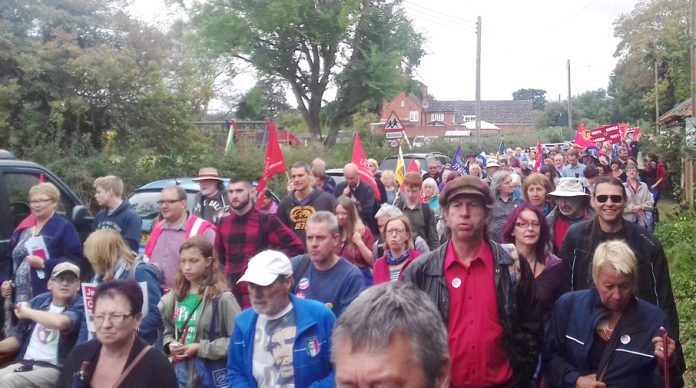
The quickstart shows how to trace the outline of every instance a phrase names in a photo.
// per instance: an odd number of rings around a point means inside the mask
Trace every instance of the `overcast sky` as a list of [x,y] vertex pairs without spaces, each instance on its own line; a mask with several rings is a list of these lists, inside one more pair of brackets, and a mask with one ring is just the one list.
[[[567,98],[567,59],[571,62],[572,94],[576,95],[588,90],[607,88],[610,74],[618,60],[613,55],[618,41],[613,35],[613,23],[620,14],[630,12],[638,1],[633,0],[404,0],[404,5],[416,28],[426,36],[425,48],[427,53],[416,73],[416,78],[428,85],[430,93],[440,100],[473,100],[475,96],[476,17],[482,16],[482,100],[512,100],[512,92],[522,88],[546,89],[548,101]],[[153,24],[161,25],[176,16],[164,6],[162,0],[134,0],[131,9],[136,16]]]

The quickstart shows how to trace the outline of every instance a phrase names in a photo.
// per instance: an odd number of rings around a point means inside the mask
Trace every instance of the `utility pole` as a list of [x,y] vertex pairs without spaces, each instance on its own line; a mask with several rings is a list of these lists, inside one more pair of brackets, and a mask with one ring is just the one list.
[[570,61],[568,58],[567,62],[568,80],[568,123],[569,135],[571,139],[572,137],[573,132],[572,123],[572,110],[571,77],[571,72]]
[[477,38],[476,61],[476,75],[475,108],[475,125],[477,137],[477,145],[480,152],[481,146],[481,124],[480,120],[481,112],[480,102],[481,96],[480,97],[481,65],[481,45],[482,23],[481,18],[482,17],[478,16],[477,21]]
[[[691,111],[691,119],[693,124],[694,115],[696,117],[696,0],[691,0],[690,27],[691,25],[690,32],[691,43],[690,47],[691,51]],[[693,207],[694,203],[694,192],[693,188],[694,184],[694,168],[693,159],[687,156],[682,162],[682,181],[688,207]]]
[[655,104],[655,112],[656,118],[655,125],[655,129],[657,132],[659,125],[659,99],[658,84],[659,80],[658,75],[658,60],[656,56],[654,64],[654,82]]

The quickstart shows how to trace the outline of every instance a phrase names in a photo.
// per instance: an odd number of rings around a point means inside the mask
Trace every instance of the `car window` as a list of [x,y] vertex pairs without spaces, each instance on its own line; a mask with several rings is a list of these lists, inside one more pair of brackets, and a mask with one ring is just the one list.
[[[7,188],[9,202],[10,206],[13,228],[17,226],[20,222],[30,214],[28,194],[31,187],[40,183],[40,178],[38,173],[30,172],[8,172],[4,175]],[[61,200],[58,204],[56,210],[60,214],[66,217],[66,209],[71,207],[65,195],[61,194]],[[46,182],[51,182],[47,178]]]
[[[385,159],[380,167],[381,172],[382,171],[390,170],[394,171],[396,169],[397,157],[391,158],[392,157]],[[415,158],[419,162],[420,168],[422,173],[426,172],[425,171],[424,167],[427,167],[423,158]],[[407,171],[413,158],[409,157],[404,157],[405,168]]]
[[[159,213],[159,206],[157,202],[160,196],[160,191],[142,191],[133,193],[128,199],[129,202],[138,215],[144,220],[153,220]],[[187,204],[189,211],[192,209],[195,196],[195,193],[187,192]]]

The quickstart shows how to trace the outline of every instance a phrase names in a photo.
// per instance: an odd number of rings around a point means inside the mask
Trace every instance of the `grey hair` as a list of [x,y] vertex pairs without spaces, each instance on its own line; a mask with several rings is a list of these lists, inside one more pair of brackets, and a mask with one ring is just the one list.
[[387,216],[390,218],[395,217],[401,216],[403,214],[402,212],[398,207],[391,205],[385,203],[381,205],[379,209],[375,215],[375,218],[379,218]]
[[499,193],[500,187],[506,178],[510,176],[511,174],[509,171],[501,170],[495,173],[492,177],[491,182],[491,190],[494,196],[497,197]]
[[335,236],[339,233],[339,227],[338,222],[336,216],[332,213],[328,211],[317,211],[308,218],[307,223],[326,223],[331,234]]
[[446,328],[441,317],[429,297],[412,283],[399,281],[385,283],[366,289],[344,310],[333,329],[331,359],[336,366],[335,354],[340,340],[349,340],[352,352],[361,351],[377,353],[385,350],[395,335],[403,335],[411,340],[414,355],[422,367],[426,382],[425,387],[433,387],[445,370],[444,366],[449,356]]

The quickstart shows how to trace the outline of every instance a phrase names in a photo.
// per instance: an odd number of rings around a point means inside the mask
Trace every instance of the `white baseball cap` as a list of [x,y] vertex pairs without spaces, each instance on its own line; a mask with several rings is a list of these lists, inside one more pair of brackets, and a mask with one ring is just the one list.
[[247,282],[260,286],[267,286],[273,283],[279,275],[292,275],[292,266],[289,258],[284,253],[273,250],[268,250],[260,252],[249,261],[247,269],[244,274],[236,283]]

